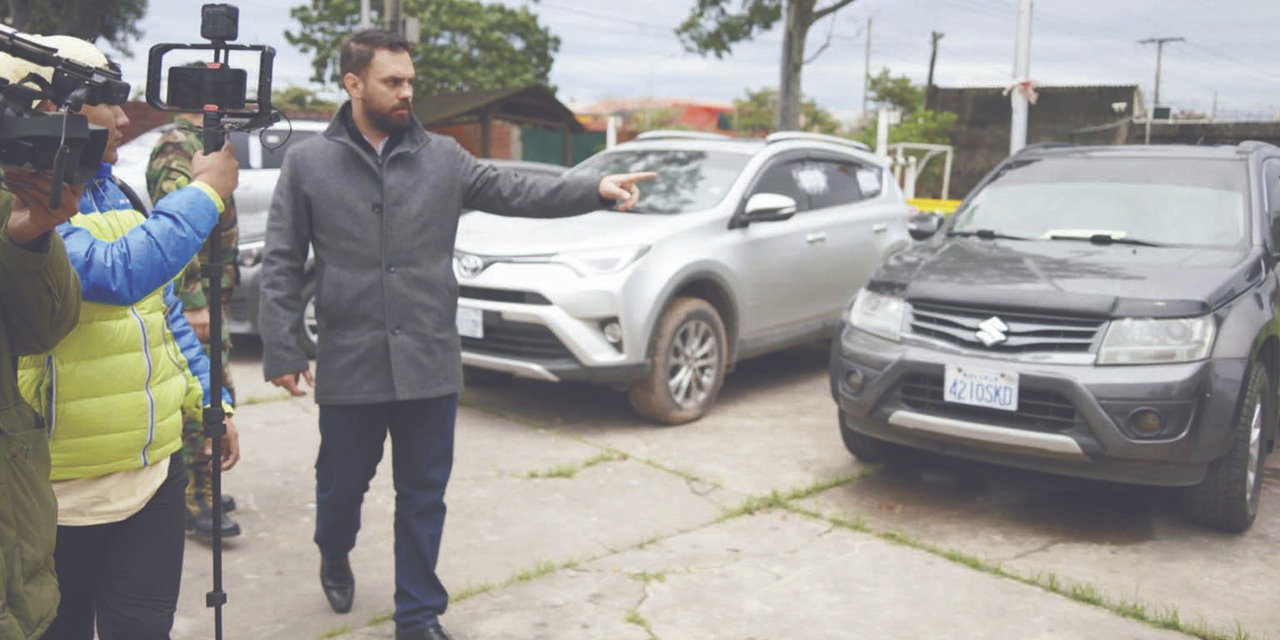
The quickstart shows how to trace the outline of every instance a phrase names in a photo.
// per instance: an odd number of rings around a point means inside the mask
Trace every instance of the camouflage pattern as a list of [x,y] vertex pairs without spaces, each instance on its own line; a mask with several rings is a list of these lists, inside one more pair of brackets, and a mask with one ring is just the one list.
[[[192,183],[192,157],[203,149],[203,142],[197,126],[179,116],[175,121],[176,126],[161,137],[152,151],[146,173],[147,190],[153,204],[166,195]],[[222,279],[223,353],[224,386],[235,398],[229,363],[231,343],[227,327],[228,307],[232,289],[238,283],[237,254],[238,228],[234,198],[228,198],[219,221],[222,241],[223,259]],[[183,456],[188,468],[187,505],[193,515],[202,507],[209,508],[212,498],[210,458],[205,453],[205,437],[200,423],[189,423],[184,426],[183,443]],[[186,312],[207,309],[211,286],[210,280],[201,276],[201,265],[209,262],[210,243],[206,242],[198,254],[177,278],[179,298]],[[210,347],[205,339],[204,346],[207,355]]]

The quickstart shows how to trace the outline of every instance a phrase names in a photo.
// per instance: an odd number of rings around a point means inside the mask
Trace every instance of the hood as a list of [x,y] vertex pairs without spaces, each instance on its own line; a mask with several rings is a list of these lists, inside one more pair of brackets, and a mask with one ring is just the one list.
[[912,247],[891,257],[872,278],[874,286],[902,292],[907,299],[1019,310],[1041,310],[1088,317],[1178,317],[1207,313],[1236,297],[1264,273],[1260,254],[1238,249],[1136,247],[1124,245],[1099,246],[1085,242],[984,240],[975,238],[940,238]]
[[689,227],[699,222],[693,214],[670,215],[623,213],[603,210],[577,216],[547,219],[514,218],[479,212],[469,212],[460,218],[455,246],[459,251],[487,256],[548,255],[570,250],[593,249],[634,245],[649,245],[661,238]]

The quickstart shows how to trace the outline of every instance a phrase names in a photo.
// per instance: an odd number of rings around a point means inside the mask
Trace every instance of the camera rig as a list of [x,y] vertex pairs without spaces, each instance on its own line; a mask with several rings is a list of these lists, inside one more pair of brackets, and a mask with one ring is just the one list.
[[[83,184],[95,175],[108,140],[108,130],[90,124],[84,116],[73,113],[85,105],[122,105],[129,97],[130,85],[122,80],[119,68],[104,69],[93,67],[58,55],[57,49],[42,44],[16,31],[0,28],[0,51],[36,66],[53,69],[51,80],[33,72],[14,82],[0,79],[0,166],[34,172],[49,172],[52,179],[48,202],[53,209],[61,206],[62,184]],[[56,105],[57,112],[37,111],[36,104],[46,100]]]

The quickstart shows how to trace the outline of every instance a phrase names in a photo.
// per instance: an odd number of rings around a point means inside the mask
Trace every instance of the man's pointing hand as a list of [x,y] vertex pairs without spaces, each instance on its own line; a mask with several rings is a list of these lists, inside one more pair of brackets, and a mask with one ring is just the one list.
[[657,178],[659,174],[652,172],[644,172],[640,173],[618,174],[605,176],[601,181],[599,187],[599,193],[602,198],[617,201],[617,208],[621,211],[627,211],[634,207],[640,197],[640,192],[636,184],[638,182],[651,181]]

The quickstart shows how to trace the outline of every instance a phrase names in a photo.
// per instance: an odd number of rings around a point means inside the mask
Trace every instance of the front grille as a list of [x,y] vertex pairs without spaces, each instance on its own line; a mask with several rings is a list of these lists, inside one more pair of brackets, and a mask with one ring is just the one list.
[[539,293],[500,289],[495,289],[466,286],[459,286],[459,297],[469,299],[537,305],[551,305],[550,301]]
[[572,360],[573,356],[566,346],[545,326],[539,324],[505,321],[497,313],[483,312],[484,338],[480,339],[461,337],[462,350],[479,354],[542,361]]
[[[913,334],[947,342],[955,345],[998,353],[1087,353],[1092,350],[1106,321],[1099,319],[1078,318],[1043,315],[921,302],[913,302],[910,328]],[[979,337],[980,323],[996,317],[1008,327],[1005,341],[987,347]]]
[[1019,388],[1018,411],[1007,411],[947,402],[944,399],[944,377],[938,375],[912,374],[905,377],[898,385],[899,398],[904,406],[929,415],[1042,432],[1060,432],[1069,429],[1078,422],[1077,412],[1071,401],[1060,393],[1044,390]]

